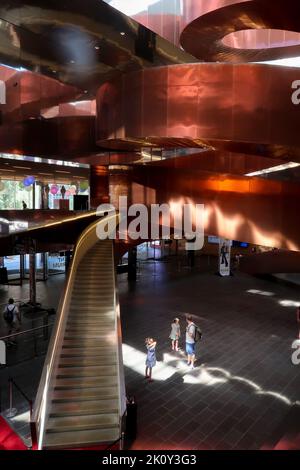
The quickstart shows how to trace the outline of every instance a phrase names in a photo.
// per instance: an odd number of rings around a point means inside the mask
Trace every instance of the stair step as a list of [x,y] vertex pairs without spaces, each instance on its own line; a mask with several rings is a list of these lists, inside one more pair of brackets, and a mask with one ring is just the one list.
[[98,282],[92,284],[88,281],[87,283],[74,283],[74,287],[73,285],[74,291],[79,290],[83,292],[89,293],[95,291],[93,290],[101,291],[105,291],[107,294],[114,293],[114,288],[111,284],[111,282],[104,284],[103,281],[96,281]]
[[117,370],[116,366],[89,366],[83,367],[77,366],[79,367],[58,367],[57,374],[57,378],[70,377],[76,378],[83,377],[94,377],[99,375],[112,376],[117,375]]
[[66,348],[79,348],[106,347],[111,347],[111,346],[108,342],[102,343],[104,342],[97,339],[89,339],[88,343],[84,338],[77,338],[75,339],[64,339],[63,345],[63,349]]
[[84,401],[102,399],[109,399],[107,398],[118,399],[118,389],[116,386],[110,387],[102,387],[88,388],[84,388],[57,390],[52,391],[52,403],[64,402],[75,401]]
[[108,335],[109,334],[101,333],[96,333],[98,332],[92,333],[85,333],[84,338],[80,332],[76,333],[76,332],[73,333],[69,332],[71,333],[66,332],[65,337],[66,340],[78,339],[82,339],[85,341],[89,339],[94,339],[103,340],[107,339]]
[[92,317],[98,318],[102,318],[109,315],[114,317],[115,311],[111,308],[107,308],[107,306],[89,306],[87,312],[87,309],[83,309],[83,306],[79,306],[78,304],[70,306],[69,315],[70,316],[77,315],[79,319],[82,318]]
[[80,325],[76,325],[72,324],[74,325],[66,326],[66,331],[70,333],[76,332],[75,333],[80,332],[85,335],[87,333],[93,333],[98,331],[102,333],[106,333],[112,330],[113,326],[113,325],[102,326],[88,325],[83,325],[85,324]]
[[105,355],[101,356],[97,356],[77,357],[79,356],[71,357],[60,357],[59,362],[59,367],[74,366],[76,367],[81,366],[83,367],[88,366],[98,366],[107,365],[109,366],[116,365],[116,352],[114,357],[110,354]]
[[100,327],[98,328],[105,327],[114,327],[114,323],[113,319],[109,320],[102,319],[101,316],[98,320],[96,319],[92,320],[88,320],[84,317],[79,317],[81,318],[70,318],[67,323],[67,326],[87,326]]
[[115,325],[111,324],[106,325],[80,324],[70,324],[70,326],[66,325],[66,331],[71,332],[82,332],[83,335],[87,332],[95,332],[100,331],[98,332],[106,333],[113,330]]
[[76,416],[92,414],[91,415],[97,414],[110,413],[118,413],[119,405],[118,399],[105,399],[101,400],[100,399],[96,400],[87,401],[79,402],[74,402],[58,403],[52,404],[50,411],[50,417],[61,416]]
[[66,378],[56,379],[54,389],[61,390],[69,388],[91,388],[103,386],[117,386],[117,376],[97,376],[99,377],[94,377],[72,378]]
[[113,299],[113,295],[109,300],[105,299],[101,299],[100,293],[98,298],[88,298],[78,297],[78,300],[72,296],[70,304],[70,309],[72,310],[77,307],[78,311],[80,309],[81,312],[85,312],[89,313],[91,308],[92,309],[96,310],[100,308],[110,311],[112,306]]
[[93,291],[89,292],[81,291],[83,292],[74,292],[71,297],[72,301],[78,299],[83,303],[88,299],[92,299],[98,302],[104,303],[104,300],[107,304],[114,299],[114,295],[113,293],[107,294],[102,293],[98,288],[98,292]]
[[111,355],[116,354],[116,352],[115,348],[107,347],[84,347],[80,346],[76,348],[72,348],[68,346],[69,347],[63,347],[62,351],[61,352],[61,357],[73,357],[80,356],[78,357],[97,356],[101,356],[109,354]]
[[118,439],[119,435],[119,430],[116,428],[109,428],[107,429],[85,430],[72,431],[68,432],[55,432],[47,433],[43,445],[43,449],[63,448],[67,448],[97,445],[103,443],[110,443]]
[[53,417],[48,420],[46,432],[58,432],[73,431],[94,429],[113,428],[119,426],[119,421],[118,414],[117,413],[113,414],[106,414],[90,415],[59,417]]

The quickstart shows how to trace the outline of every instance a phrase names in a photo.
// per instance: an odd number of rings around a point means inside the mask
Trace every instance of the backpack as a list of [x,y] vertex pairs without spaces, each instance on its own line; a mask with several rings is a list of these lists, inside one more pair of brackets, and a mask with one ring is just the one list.
[[6,322],[10,324],[13,323],[14,318],[14,314],[15,306],[11,309],[10,308],[9,310],[7,305],[5,312],[4,313],[4,318]]
[[194,341],[197,342],[201,340],[202,338],[202,332],[200,328],[196,325],[193,326],[195,326],[195,330]]

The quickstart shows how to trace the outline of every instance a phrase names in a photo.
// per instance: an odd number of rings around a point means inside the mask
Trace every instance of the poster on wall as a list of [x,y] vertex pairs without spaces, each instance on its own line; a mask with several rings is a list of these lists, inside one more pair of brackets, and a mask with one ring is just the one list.
[[220,238],[219,245],[219,274],[222,276],[229,276],[230,274],[230,260],[231,244],[231,240]]

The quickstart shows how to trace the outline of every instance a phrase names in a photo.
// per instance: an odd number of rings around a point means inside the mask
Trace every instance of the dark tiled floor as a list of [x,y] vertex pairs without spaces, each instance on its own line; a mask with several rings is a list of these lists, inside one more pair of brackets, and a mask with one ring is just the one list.
[[[138,407],[138,437],[132,448],[158,449],[163,448],[236,449],[258,449],[265,443],[283,420],[296,400],[300,400],[300,366],[293,366],[291,362],[291,345],[297,334],[294,307],[283,307],[279,302],[283,300],[300,301],[300,294],[294,288],[240,274],[227,278],[219,278],[203,258],[200,268],[194,273],[180,265],[180,272],[170,263],[144,263],[136,286],[129,286],[125,275],[119,276],[119,285],[123,330],[125,372],[128,393],[136,396]],[[183,353],[171,353],[168,338],[171,320],[176,316],[180,317],[183,330],[185,312],[193,313],[203,331],[203,340],[197,350],[198,366],[194,371],[189,371],[185,366]],[[153,370],[154,382],[150,384],[143,380],[145,353],[143,339],[148,336],[153,336],[158,340],[157,355],[159,363]]]
[[[138,404],[138,437],[132,448],[155,449],[165,448],[200,449],[256,449],[261,447],[284,422],[294,402],[300,399],[300,366],[293,366],[291,362],[291,345],[296,336],[295,307],[283,307],[280,303],[283,299],[299,303],[300,295],[295,288],[239,274],[229,278],[220,278],[214,274],[214,265],[203,257],[198,262],[197,269],[193,272],[182,262],[143,262],[136,285],[128,285],[126,274],[119,276],[119,289],[123,327],[124,358],[127,392],[136,396]],[[183,330],[185,312],[193,313],[203,331],[203,340],[197,350],[198,366],[194,371],[189,371],[185,365],[183,352],[172,354],[168,338],[171,322],[174,316],[180,317]],[[9,372],[30,397],[34,397],[42,367],[42,357],[33,360],[0,371],[0,385],[2,390],[3,408],[7,407],[7,380]],[[159,361],[153,372],[155,381],[149,385],[143,379],[145,357],[144,338],[150,335],[158,340],[157,357]],[[38,283],[39,300],[44,304],[56,308],[64,280],[63,276],[54,276],[46,284]],[[28,294],[28,286],[3,288],[0,292],[0,302],[10,296],[26,301]],[[29,408],[16,393],[14,402],[21,414]],[[21,417],[15,424],[20,430],[24,424],[25,416]],[[19,348],[19,355],[24,351],[25,345]]]

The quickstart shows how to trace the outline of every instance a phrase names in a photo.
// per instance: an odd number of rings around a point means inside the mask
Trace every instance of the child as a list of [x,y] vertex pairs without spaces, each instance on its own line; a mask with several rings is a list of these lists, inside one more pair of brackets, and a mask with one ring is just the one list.
[[156,364],[156,359],[155,348],[157,343],[152,339],[154,338],[146,338],[145,341],[146,346],[147,350],[146,367],[145,374],[145,378],[149,378],[149,382],[152,382],[152,369]]
[[178,317],[173,320],[173,322],[171,325],[171,332],[169,336],[169,337],[172,341],[172,350],[174,350],[178,351],[178,342],[180,335],[180,325]]

